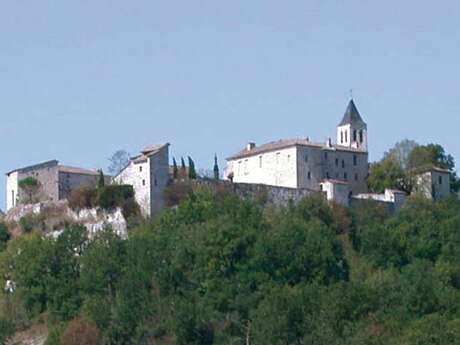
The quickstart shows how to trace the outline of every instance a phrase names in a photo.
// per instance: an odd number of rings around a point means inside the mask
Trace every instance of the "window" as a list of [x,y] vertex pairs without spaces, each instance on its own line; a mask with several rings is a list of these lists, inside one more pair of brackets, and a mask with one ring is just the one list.
[[308,180],[311,180],[311,173],[312,172],[308,171],[307,176]]
[[259,156],[259,168],[262,168],[263,166],[263,156],[261,156],[263,155]]
[[342,160],[342,165],[341,163],[343,169],[344,167],[345,169],[345,162],[346,161]]
[[345,143],[349,142],[348,141],[348,133],[349,132],[345,131]]
[[326,178],[329,179],[330,177],[329,172],[326,172]]
[[142,181],[142,185],[145,186],[146,182],[144,178]]
[[356,142],[357,140],[357,131],[355,130],[353,130],[353,141]]
[[12,206],[15,206],[15,193],[13,189],[12,192]]
[[324,155],[324,157],[327,161],[328,157],[328,152],[325,152]]
[[240,175],[241,175],[241,167],[242,161],[239,161],[238,163],[238,167],[237,174]]
[[290,161],[290,155],[287,155],[287,163],[291,162]]
[[247,158],[244,162],[244,174],[247,175],[248,173],[248,162]]
[[279,164],[279,160],[280,154],[278,151],[276,154],[276,163]]
[[341,143],[343,143],[344,135],[343,136],[343,132],[342,130],[340,134],[342,135],[340,135],[341,139]]
[[363,143],[363,130],[360,130],[359,135],[360,139],[360,143]]
[[348,178],[348,176],[346,172],[344,174],[344,179],[347,180]]
[[355,173],[355,181],[358,181],[358,175],[359,174]]
[[439,185],[442,185],[443,181],[442,176],[440,176],[438,177]]
[[140,172],[142,172],[142,166],[140,166],[139,169]]
[[355,155],[353,155],[353,165],[356,166],[357,166],[357,156]]
[[336,157],[335,162],[336,167],[338,167],[339,163],[339,159],[337,158]]
[[157,186],[158,184],[157,180],[158,179],[154,178],[154,186]]

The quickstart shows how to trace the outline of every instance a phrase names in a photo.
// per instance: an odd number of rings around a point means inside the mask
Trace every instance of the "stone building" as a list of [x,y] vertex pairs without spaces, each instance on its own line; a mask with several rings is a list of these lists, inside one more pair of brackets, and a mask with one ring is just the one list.
[[415,176],[414,191],[420,193],[429,199],[438,200],[450,195],[450,174],[449,170],[433,167],[432,168],[428,168],[418,172],[419,173]]
[[144,148],[138,156],[131,158],[129,164],[117,175],[113,178],[115,183],[132,185],[135,193],[136,200],[140,206],[143,214],[146,216],[153,216],[159,213],[164,206],[164,191],[168,184],[170,176],[169,157],[169,144],[159,144],[157,145],[150,145]]
[[[74,167],[60,165],[57,160],[52,160],[46,162],[14,170],[7,173],[6,186],[6,191],[7,211],[19,203],[23,203],[24,199],[24,193],[19,186],[19,182],[23,179],[29,177],[33,177],[39,182],[39,186],[35,201],[56,201],[68,198],[73,190],[84,186],[95,187],[97,184],[99,174],[98,171]],[[107,182],[110,179],[106,177]]]
[[341,121],[337,127],[337,144],[333,144],[331,138],[324,143],[314,143],[307,138],[303,139],[289,139],[272,142],[258,146],[254,143],[249,143],[245,149],[227,159],[227,166],[224,177],[236,183],[251,183],[294,188],[305,188],[320,191],[322,181],[331,179],[342,181],[348,184],[351,194],[367,193],[368,159],[367,143],[368,144],[367,126],[360,115],[353,100],[351,100]]

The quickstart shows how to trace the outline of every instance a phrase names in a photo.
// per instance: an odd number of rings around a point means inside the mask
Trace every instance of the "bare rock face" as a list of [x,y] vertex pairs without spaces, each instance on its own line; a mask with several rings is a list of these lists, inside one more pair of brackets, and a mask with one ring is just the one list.
[[99,208],[72,210],[65,199],[57,202],[45,202],[28,205],[20,205],[8,211],[4,218],[5,223],[17,224],[25,215],[31,215],[35,217],[39,220],[41,229],[45,235],[50,235],[56,238],[63,231],[66,224],[73,223],[80,224],[86,227],[90,239],[99,231],[108,226],[110,226],[116,234],[123,238],[127,237],[127,223],[120,208],[109,210],[104,210]]

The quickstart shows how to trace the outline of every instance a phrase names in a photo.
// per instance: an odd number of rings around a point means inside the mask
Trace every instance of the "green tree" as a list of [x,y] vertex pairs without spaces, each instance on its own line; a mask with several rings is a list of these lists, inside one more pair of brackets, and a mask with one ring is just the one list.
[[80,309],[82,302],[82,296],[79,284],[80,270],[80,258],[88,241],[86,228],[82,226],[76,225],[65,229],[56,240],[53,247],[53,260],[50,267],[47,281],[48,309],[54,317],[60,320],[68,321],[77,315]]
[[218,155],[215,155],[214,160],[214,168],[213,166],[214,178],[215,180],[219,180],[220,176],[218,163],[217,156]]
[[5,223],[0,222],[0,252],[3,251],[6,247],[7,242],[10,240],[11,236]]
[[173,156],[173,179],[176,180],[177,180],[179,171],[178,172],[178,168],[177,163],[175,158]]
[[48,299],[48,279],[53,260],[53,241],[47,238],[43,238],[37,234],[30,234],[24,236],[18,237],[10,241],[6,250],[0,254],[0,269],[3,277],[8,277],[15,282],[17,287],[16,292],[20,297],[24,304],[30,316],[34,316],[46,310]]
[[393,158],[390,156],[385,158],[379,162],[371,164],[369,172],[368,181],[369,189],[376,193],[382,193],[386,189],[399,189],[409,191],[411,187],[405,172],[401,167],[399,163]]
[[0,321],[0,345],[6,345],[10,342],[7,341],[14,335],[14,326],[9,320],[1,318]]
[[396,143],[389,151],[385,153],[384,158],[390,158],[397,162],[403,170],[407,170],[409,165],[409,158],[412,152],[415,148],[419,146],[414,140],[405,139]]
[[427,144],[429,145],[419,146],[413,149],[410,154],[408,160],[408,165],[410,173],[416,173],[421,170],[432,168],[439,168],[447,170],[450,172],[450,181],[451,189],[454,193],[460,190],[460,181],[455,170],[455,162],[453,156],[449,154],[447,154],[442,146],[438,144]]
[[111,228],[106,228],[96,234],[92,241],[88,244],[81,257],[81,265],[79,281],[83,296],[85,300],[83,308],[88,317],[95,322],[100,330],[108,330],[111,317],[111,311],[116,295],[116,290],[117,284],[121,276],[125,257],[125,244],[122,239],[115,234]]
[[180,175],[182,179],[188,178],[187,177],[187,170],[184,158],[182,156],[181,158],[181,162]]
[[188,175],[189,179],[196,179],[197,177],[197,176],[195,168],[195,164],[193,160],[190,156],[188,156],[188,160],[189,170]]
[[100,169],[99,172],[99,174],[97,182],[97,188],[100,189],[104,188],[105,184],[105,179],[104,174],[102,169]]

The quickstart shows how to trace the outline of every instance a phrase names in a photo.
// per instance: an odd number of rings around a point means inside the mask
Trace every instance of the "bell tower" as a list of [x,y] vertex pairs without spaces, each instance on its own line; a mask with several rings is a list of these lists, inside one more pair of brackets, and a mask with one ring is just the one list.
[[368,141],[367,124],[363,120],[360,115],[357,109],[353,99],[351,99],[348,105],[343,118],[337,127],[337,145],[357,149],[362,151],[367,152],[368,148]]

